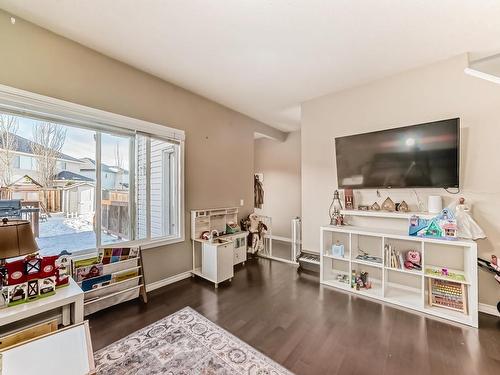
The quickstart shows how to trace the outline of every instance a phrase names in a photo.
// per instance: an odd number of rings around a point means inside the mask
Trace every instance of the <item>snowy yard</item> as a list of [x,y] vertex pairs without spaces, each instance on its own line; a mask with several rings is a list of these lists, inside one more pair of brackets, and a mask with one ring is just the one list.
[[[58,254],[62,251],[65,250],[71,253],[80,250],[96,248],[96,237],[93,230],[92,215],[88,215],[74,218],[67,218],[61,213],[53,214],[44,222],[40,222],[40,237],[37,241],[40,250],[43,255],[53,255]],[[102,234],[102,243],[110,244],[111,243],[120,242],[119,238],[103,233]]]

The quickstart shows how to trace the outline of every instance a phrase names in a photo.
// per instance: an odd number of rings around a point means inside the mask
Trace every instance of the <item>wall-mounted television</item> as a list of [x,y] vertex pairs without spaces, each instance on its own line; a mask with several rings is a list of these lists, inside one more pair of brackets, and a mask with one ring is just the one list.
[[336,159],[338,184],[339,188],[365,189],[372,188],[459,188],[459,155],[460,133],[460,118],[451,119],[361,134],[335,138]]

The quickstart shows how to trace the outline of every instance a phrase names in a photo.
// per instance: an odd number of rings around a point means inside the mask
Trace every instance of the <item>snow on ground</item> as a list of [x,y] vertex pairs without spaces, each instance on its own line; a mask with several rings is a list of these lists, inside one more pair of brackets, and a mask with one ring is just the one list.
[[[76,251],[96,248],[96,237],[93,230],[92,215],[88,215],[74,218],[67,218],[61,213],[51,214],[51,216],[44,222],[40,222],[40,236],[37,240],[40,251],[42,255],[53,255],[58,254],[62,251],[65,250],[71,253]],[[111,243],[120,242],[120,240],[114,236],[102,233],[102,243],[110,244]]]

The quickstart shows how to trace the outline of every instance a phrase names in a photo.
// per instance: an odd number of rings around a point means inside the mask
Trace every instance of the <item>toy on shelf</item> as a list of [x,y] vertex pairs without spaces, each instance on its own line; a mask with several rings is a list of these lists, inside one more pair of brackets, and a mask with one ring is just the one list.
[[351,279],[351,288],[355,288],[356,290],[365,289],[370,289],[372,288],[372,284],[368,279],[368,272],[362,271],[358,274],[357,274],[355,270],[352,270]]
[[466,281],[466,280],[465,276],[461,273],[452,271],[447,268],[427,267],[426,266],[425,273],[426,275],[430,276],[443,278],[452,280],[457,281]]
[[409,235],[423,237],[440,239],[453,240],[457,240],[457,222],[455,216],[451,210],[444,208],[440,214],[431,219],[424,219],[414,214],[409,220]]
[[344,250],[344,245],[340,243],[341,242],[337,240],[335,244],[332,245],[332,256],[341,257],[343,258],[344,256],[345,251]]
[[356,257],[357,260],[361,260],[364,261],[377,263],[382,264],[383,262],[382,258],[375,256],[373,256],[364,251],[360,249],[359,248],[359,253]]
[[430,278],[428,282],[429,306],[437,306],[461,312],[467,315],[467,295],[466,288],[464,284],[454,282],[446,280],[434,279]]
[[408,250],[406,254],[404,265],[405,268],[411,270],[418,270],[420,271],[422,269],[421,264],[421,253],[415,250]]
[[399,251],[398,251],[390,244],[385,244],[384,248],[386,261],[386,265],[391,268],[405,270],[421,271],[421,256],[419,252],[415,250],[411,250],[407,251],[404,255]]
[[31,301],[54,294],[58,287],[69,285],[69,274],[68,269],[69,259],[67,255],[45,256],[41,256],[34,254],[21,259],[6,261],[0,266],[0,308],[10,306],[12,306]]

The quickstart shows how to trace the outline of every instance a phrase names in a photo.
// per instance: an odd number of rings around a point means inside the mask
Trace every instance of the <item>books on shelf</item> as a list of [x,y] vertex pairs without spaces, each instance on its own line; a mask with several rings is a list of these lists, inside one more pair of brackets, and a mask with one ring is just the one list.
[[122,247],[118,248],[103,248],[98,250],[96,254],[78,257],[72,260],[72,275],[85,293],[84,301],[85,315],[90,314],[99,310],[130,299],[142,296],[144,301],[147,302],[140,251],[138,247]]

